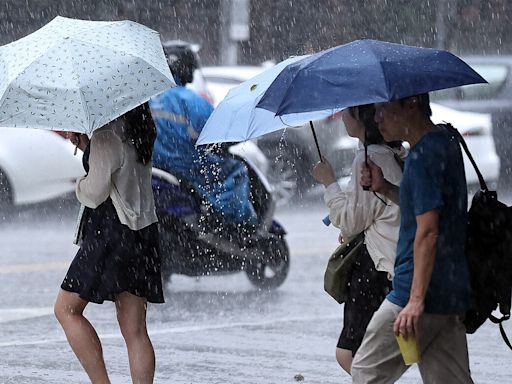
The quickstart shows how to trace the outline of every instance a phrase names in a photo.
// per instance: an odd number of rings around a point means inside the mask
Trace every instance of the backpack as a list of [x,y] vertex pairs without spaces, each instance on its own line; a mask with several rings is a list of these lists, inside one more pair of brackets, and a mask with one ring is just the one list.
[[[512,346],[503,328],[502,322],[510,318],[512,297],[512,208],[499,201],[496,192],[489,190],[461,134],[448,123],[447,128],[454,133],[466,153],[476,172],[479,180],[480,188],[473,197],[468,214],[468,220],[466,250],[470,274],[472,293],[472,307],[467,311],[464,321],[467,333],[472,334],[488,319],[494,323],[499,324],[501,334],[508,347],[512,350]],[[501,314],[501,318],[496,317],[491,313],[497,309]]]

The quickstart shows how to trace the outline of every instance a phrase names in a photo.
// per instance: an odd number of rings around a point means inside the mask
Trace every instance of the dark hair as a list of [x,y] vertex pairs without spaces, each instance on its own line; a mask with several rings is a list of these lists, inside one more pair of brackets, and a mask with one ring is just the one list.
[[399,100],[400,104],[402,105],[408,100],[414,98],[416,98],[418,104],[418,108],[422,113],[424,117],[429,118],[432,116],[432,111],[431,111],[429,95],[428,93],[424,93],[417,95],[408,97],[400,99]]
[[146,164],[150,162],[152,157],[153,147],[157,133],[156,128],[151,115],[148,103],[147,102],[127,112],[124,116],[125,122],[125,130],[127,138],[135,148],[138,154],[138,161],[143,164]]
[[364,105],[349,107],[349,112],[352,117],[357,120],[361,122],[364,126],[366,131],[365,134],[366,143],[369,145],[374,144],[385,144],[393,148],[398,148],[402,145],[402,141],[398,141],[386,142],[383,137],[378,128],[378,125],[375,121],[375,108],[373,103]]

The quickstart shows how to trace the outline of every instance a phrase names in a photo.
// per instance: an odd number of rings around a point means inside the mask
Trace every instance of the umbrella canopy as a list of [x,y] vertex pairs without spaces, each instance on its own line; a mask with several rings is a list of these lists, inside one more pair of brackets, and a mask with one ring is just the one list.
[[340,109],[352,106],[395,100],[432,91],[476,83],[487,83],[484,79],[463,61],[447,51],[410,46],[373,40],[359,40],[351,43],[325,50],[297,62],[291,64],[284,68],[262,97],[257,106],[273,112],[278,116],[329,109]]
[[273,67],[231,89],[224,99],[220,102],[207,121],[197,141],[197,145],[224,142],[238,142],[250,139],[288,127],[299,126],[311,120],[315,120],[327,117],[336,112],[331,109],[316,111],[309,113],[291,114],[284,117],[278,117],[272,112],[256,107],[262,96],[269,86],[284,68],[307,57],[307,56],[292,57],[279,63]]
[[76,20],[62,17],[57,17],[34,33],[0,48],[0,127],[20,127],[79,132],[88,134],[144,102],[154,95],[162,92],[175,85],[161,45],[158,33],[144,26],[130,21],[108,22]]

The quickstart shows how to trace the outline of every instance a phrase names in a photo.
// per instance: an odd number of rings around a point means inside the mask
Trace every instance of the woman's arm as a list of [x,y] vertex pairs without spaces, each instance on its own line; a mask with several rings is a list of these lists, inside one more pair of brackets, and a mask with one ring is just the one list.
[[65,132],[65,136],[74,146],[75,144],[75,156],[76,154],[76,149],[80,149],[80,150],[84,151],[88,143],[89,143],[89,139],[87,135],[73,132]]
[[76,188],[76,194],[79,201],[86,206],[93,209],[99,206],[109,197],[111,189],[111,176],[121,165],[121,141],[112,131],[106,131],[102,132],[98,132],[92,137],[91,141],[89,161],[89,171],[87,175],[78,180]]
[[358,234],[367,228],[374,222],[375,218],[374,205],[375,207],[375,196],[370,192],[364,191],[360,185],[360,167],[363,162],[363,158],[359,155],[355,159],[352,166],[351,178],[345,190],[342,190],[336,182],[327,187],[324,197],[325,202],[329,209],[329,217],[334,226],[340,228],[345,238],[349,238]]
[[312,171],[313,176],[316,181],[322,184],[327,188],[332,184],[336,182],[336,178],[333,169],[331,165],[326,158],[322,156],[322,160],[315,165]]

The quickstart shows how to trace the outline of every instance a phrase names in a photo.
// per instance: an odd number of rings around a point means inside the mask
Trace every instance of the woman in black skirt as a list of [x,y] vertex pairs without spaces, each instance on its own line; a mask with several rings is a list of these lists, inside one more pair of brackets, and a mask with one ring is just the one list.
[[158,250],[157,220],[151,183],[151,158],[156,132],[147,103],[136,108],[94,132],[90,141],[85,135],[69,134],[70,140],[84,151],[83,160],[86,175],[77,181],[76,194],[82,205],[76,239],[80,247],[64,279],[55,304],[55,314],[63,329],[72,348],[89,377],[92,383],[110,383],[102,353],[102,347],[96,331],[82,313],[90,302],[101,304],[106,300],[115,302],[119,326],[127,346],[131,376],[134,383],[152,383],[155,369],[155,354],[146,329],[147,302],[164,303],[161,278],[161,262]]

